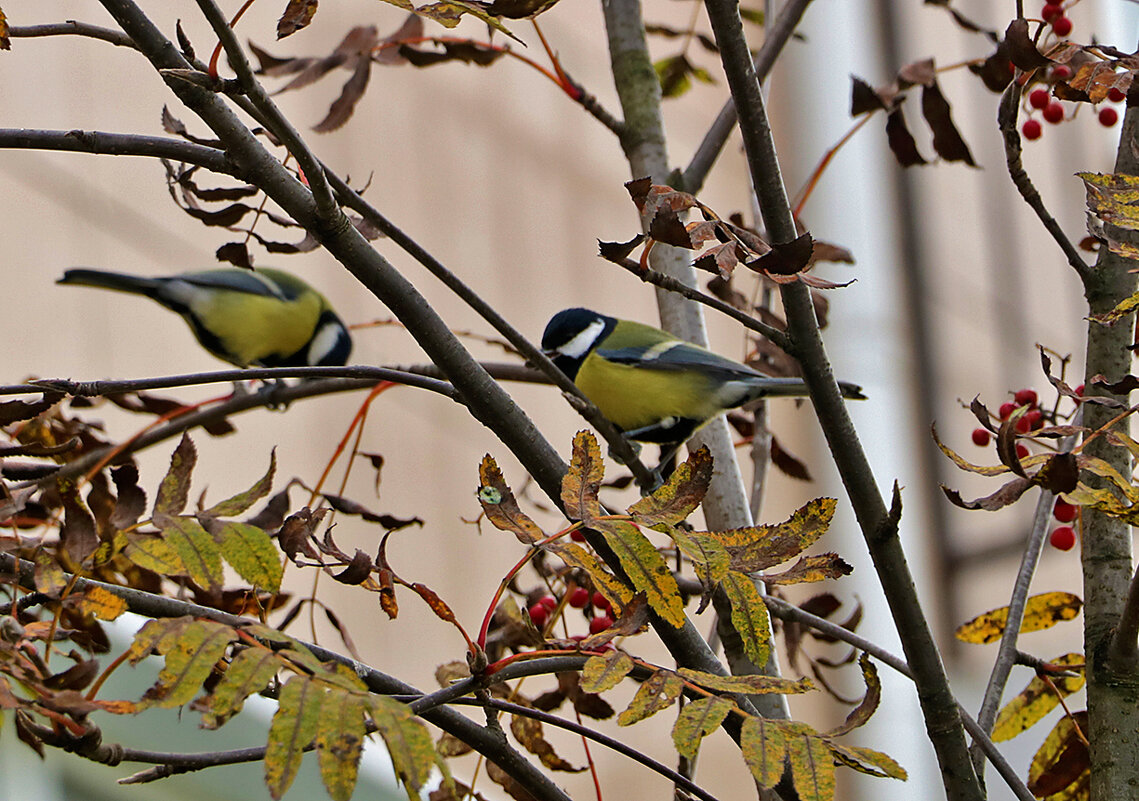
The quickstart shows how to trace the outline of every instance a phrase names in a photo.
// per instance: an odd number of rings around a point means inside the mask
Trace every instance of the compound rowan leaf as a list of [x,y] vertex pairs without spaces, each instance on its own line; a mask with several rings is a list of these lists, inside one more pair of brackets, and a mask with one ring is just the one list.
[[[1073,800],[1087,797],[1076,792],[1090,778],[1090,758],[1086,740],[1080,736],[1080,732],[1087,732],[1088,716],[1087,711],[1079,711],[1070,716],[1066,715],[1059,720],[1034,756],[1029,768],[1027,787],[1038,797],[1056,797]],[[1064,796],[1056,796],[1063,792]]]
[[195,519],[186,517],[170,517],[161,521],[163,539],[173,547],[184,566],[187,575],[202,588],[212,592],[220,591],[224,577],[222,564],[221,551],[216,542]]
[[786,744],[788,760],[791,770],[793,786],[803,801],[830,801],[834,798],[835,786],[834,762],[827,744],[823,738],[804,724],[789,723],[786,732]]
[[523,544],[533,545],[545,538],[545,534],[537,524],[521,510],[494,459],[489,454],[484,456],[479,468],[480,486],[477,493],[479,501],[488,520],[498,529],[512,532]]
[[435,761],[435,750],[429,733],[424,725],[416,719],[405,705],[385,696],[368,695],[370,715],[385,743],[397,775],[409,789],[418,794],[430,777]]
[[678,628],[685,623],[684,606],[676,581],[662,555],[635,525],[625,520],[606,519],[593,521],[593,527],[602,532],[609,546],[614,552],[635,590],[644,593],[652,609],[663,619]]
[[561,498],[566,516],[571,520],[589,522],[601,516],[602,510],[597,496],[604,474],[602,455],[596,439],[590,431],[580,431],[575,435],[570,466],[562,481]]
[[702,446],[689,455],[688,459],[676,468],[666,483],[628,508],[628,512],[641,525],[652,528],[659,524],[675,525],[683,521],[696,510],[706,494],[712,478],[713,460],[706,446]]
[[271,722],[265,756],[265,781],[272,799],[280,799],[293,783],[300,766],[304,751],[314,738],[327,694],[327,686],[305,675],[293,674],[281,689],[278,699],[278,707]]
[[622,681],[634,667],[634,662],[628,654],[620,651],[614,651],[604,656],[591,657],[584,665],[582,675],[581,688],[585,691],[591,693],[601,693],[614,687]]
[[332,801],[349,801],[356,786],[358,767],[366,735],[365,718],[366,702],[361,694],[336,688],[330,689],[320,709],[315,737],[318,760],[322,781]]
[[685,704],[677,718],[672,730],[673,743],[681,755],[689,759],[694,759],[703,738],[716,730],[734,707],[732,701],[716,696],[708,696]]
[[1060,699],[1080,690],[1086,684],[1083,669],[1085,658],[1083,654],[1069,653],[1049,661],[1053,665],[1071,667],[1079,671],[1077,676],[1051,676],[1047,682],[1044,674],[1035,676],[1024,689],[999,711],[991,735],[994,742],[1006,741],[1029,729],[1059,705]]
[[793,680],[759,674],[751,674],[723,676],[687,668],[679,668],[677,672],[684,678],[693,683],[713,691],[744,694],[764,694],[768,693],[791,694],[803,693],[816,689],[811,680],[805,677]]
[[740,746],[743,756],[754,779],[761,787],[770,788],[775,786],[783,775],[786,759],[786,738],[780,722],[752,716],[748,716],[744,721],[741,732]]
[[222,556],[237,572],[240,576],[252,585],[274,592],[278,592],[283,576],[283,567],[280,554],[267,533],[258,527],[245,523],[230,521],[225,524],[216,535]]
[[156,683],[146,691],[142,700],[148,704],[162,708],[171,708],[181,706],[194,698],[236,634],[232,627],[210,621],[195,620],[180,628],[177,638],[169,647],[164,649],[165,663]]
[[170,466],[159,487],[154,505],[153,514],[179,515],[184,509],[188,498],[191,474],[196,462],[196,448],[188,435],[184,433],[171,458]]
[[735,570],[729,571],[721,583],[731,605],[731,619],[733,627],[739,635],[746,655],[754,665],[765,665],[769,656],[771,629],[767,608],[752,578]]
[[671,706],[683,690],[684,682],[678,674],[665,670],[658,670],[649,677],[638,689],[628,707],[619,714],[617,721],[619,726],[628,726],[647,718],[658,712]]
[[270,463],[266,473],[246,491],[220,502],[206,510],[201,514],[211,517],[231,517],[245,512],[255,503],[269,493],[276,467],[275,448],[271,452]]
[[[1047,629],[1061,622],[1073,619],[1078,615],[1082,606],[1082,600],[1071,593],[1056,591],[1033,596],[1027,599],[1023,621],[1020,627],[1020,632],[1029,632]],[[1001,638],[1008,619],[1008,607],[1005,606],[982,614],[963,624],[956,630],[955,635],[960,641],[979,644],[985,644],[997,641]]]
[[837,506],[837,501],[833,498],[822,497],[810,501],[798,510],[785,522],[774,525],[756,526],[717,532],[708,532],[708,535],[720,541],[727,549],[731,557],[731,566],[733,570],[746,573],[756,572],[787,561],[801,553],[827,531]]
[[245,648],[230,663],[208,699],[208,705],[203,712],[202,727],[206,729],[215,729],[240,711],[246,698],[263,690],[276,675],[283,663],[274,651],[267,648]]

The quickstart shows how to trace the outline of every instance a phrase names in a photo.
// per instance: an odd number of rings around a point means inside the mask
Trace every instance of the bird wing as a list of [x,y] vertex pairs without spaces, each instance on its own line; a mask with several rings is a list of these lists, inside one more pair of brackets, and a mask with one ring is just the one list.
[[289,300],[274,282],[252,271],[228,269],[218,269],[180,274],[173,277],[190,285],[210,289],[217,289],[240,292],[261,296],[276,298],[280,300]]
[[674,372],[697,369],[703,374],[716,381],[746,380],[767,377],[742,364],[718,355],[711,351],[682,341],[669,340],[646,347],[632,346],[610,349],[598,349],[597,354],[606,360],[642,369]]

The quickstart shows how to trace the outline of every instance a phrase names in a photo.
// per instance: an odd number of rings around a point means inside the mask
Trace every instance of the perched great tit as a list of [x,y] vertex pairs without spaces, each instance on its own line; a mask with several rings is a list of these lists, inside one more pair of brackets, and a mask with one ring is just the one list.
[[[584,308],[571,308],[557,313],[545,327],[541,348],[613,424],[620,428],[629,439],[676,447],[717,414],[766,396],[807,396],[806,384],[800,379],[771,377],[648,325],[607,316]],[[863,398],[858,388],[847,383],[842,389],[848,397]]]
[[236,366],[289,367],[346,364],[353,345],[347,328],[324,297],[298,278],[281,270],[220,268],[165,277],[142,277],[91,269],[70,269],[56,283],[90,286],[143,295],[182,315],[200,344],[215,356]]

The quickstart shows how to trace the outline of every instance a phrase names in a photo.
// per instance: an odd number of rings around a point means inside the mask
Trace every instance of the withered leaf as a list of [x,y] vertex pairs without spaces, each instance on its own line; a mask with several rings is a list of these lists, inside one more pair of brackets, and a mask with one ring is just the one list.
[[980,64],[970,63],[968,68],[973,74],[978,76],[989,90],[993,92],[1002,92],[1012,80],[1015,68],[1009,56],[1009,50],[1007,42],[1003,39],[998,42],[995,50]]
[[941,91],[938,84],[935,80],[923,87],[921,103],[922,112],[933,133],[933,148],[946,161],[962,161],[971,166],[976,166],[968,147],[952,119],[950,105]]
[[646,238],[644,234],[637,234],[634,238],[625,243],[598,241],[599,247],[599,255],[607,260],[616,263],[620,263],[632,253],[638,246],[644,242]]
[[1038,472],[1033,476],[1034,482],[1056,494],[1075,491],[1078,483],[1079,471],[1076,455],[1070,452],[1051,455]]
[[309,507],[304,507],[284,520],[278,535],[278,541],[282,549],[290,559],[295,559],[297,553],[302,552],[311,558],[318,558],[318,553],[312,543],[315,531],[327,513],[327,509],[318,509],[315,513]]
[[504,56],[507,51],[501,48],[492,47],[473,41],[443,42],[438,45],[442,50],[435,49],[431,50],[421,49],[405,44],[399,45],[397,52],[401,58],[413,66],[422,68],[452,61],[486,67],[491,65]]
[[814,243],[810,233],[804,233],[789,242],[772,244],[771,251],[746,264],[750,269],[772,275],[790,276],[799,273],[810,263]]
[[907,126],[901,104],[887,114],[886,126],[887,140],[890,148],[900,166],[907,167],[926,164],[927,162],[917,149],[916,143]]
[[404,519],[385,514],[372,512],[361,504],[345,497],[326,493],[321,493],[332,508],[339,512],[360,517],[366,521],[376,523],[391,531],[413,525],[423,526],[423,521],[417,517]]
[[789,477],[804,481],[811,481],[812,477],[807,466],[800,460],[783,448],[776,437],[771,437],[770,453],[772,464],[783,473]]
[[887,110],[887,105],[869,83],[852,75],[851,110],[851,116],[856,117],[864,113],[880,110]]
[[369,555],[358,548],[353,558],[343,571],[331,575],[335,580],[348,585],[357,585],[363,583],[371,573],[373,562]]
[[277,23],[277,36],[278,40],[285,38],[309,25],[317,10],[318,0],[289,0],[286,8]]
[[1008,482],[991,495],[972,501],[967,501],[962,498],[959,492],[942,485],[941,487],[948,500],[955,505],[963,509],[995,511],[1013,503],[1021,497],[1027,490],[1033,486],[1033,482],[1027,478],[1016,477]]
[[1048,66],[1052,61],[1040,53],[1029,34],[1029,25],[1026,18],[1018,18],[1011,21],[1006,30],[1004,39],[1008,45],[1008,52],[1010,60],[1021,70],[1030,71]]
[[239,267],[247,269],[252,269],[253,265],[252,255],[251,255],[245,242],[230,242],[221,246],[216,250],[215,255],[218,261],[227,262]]
[[372,62],[370,58],[357,58],[352,77],[344,84],[340,95],[331,105],[324,119],[312,128],[319,133],[326,133],[336,130],[342,126],[350,119],[358,102],[365,92],[370,76]]

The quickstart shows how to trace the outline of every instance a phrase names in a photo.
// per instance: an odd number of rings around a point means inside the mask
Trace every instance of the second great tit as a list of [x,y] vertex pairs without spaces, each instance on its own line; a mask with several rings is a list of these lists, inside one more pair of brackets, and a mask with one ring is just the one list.
[[346,364],[352,348],[350,333],[324,297],[299,278],[283,271],[268,269],[221,268],[162,277],[142,277],[91,269],[70,269],[56,283],[90,286],[146,296],[184,317],[200,344],[213,355],[236,366],[290,367]]
[[[677,446],[716,415],[764,396],[807,396],[807,387],[801,379],[771,377],[648,325],[607,316],[584,308],[563,309],[549,321],[542,336],[542,349],[597,408],[631,440]],[[847,397],[863,397],[857,387],[847,384],[842,387]]]

